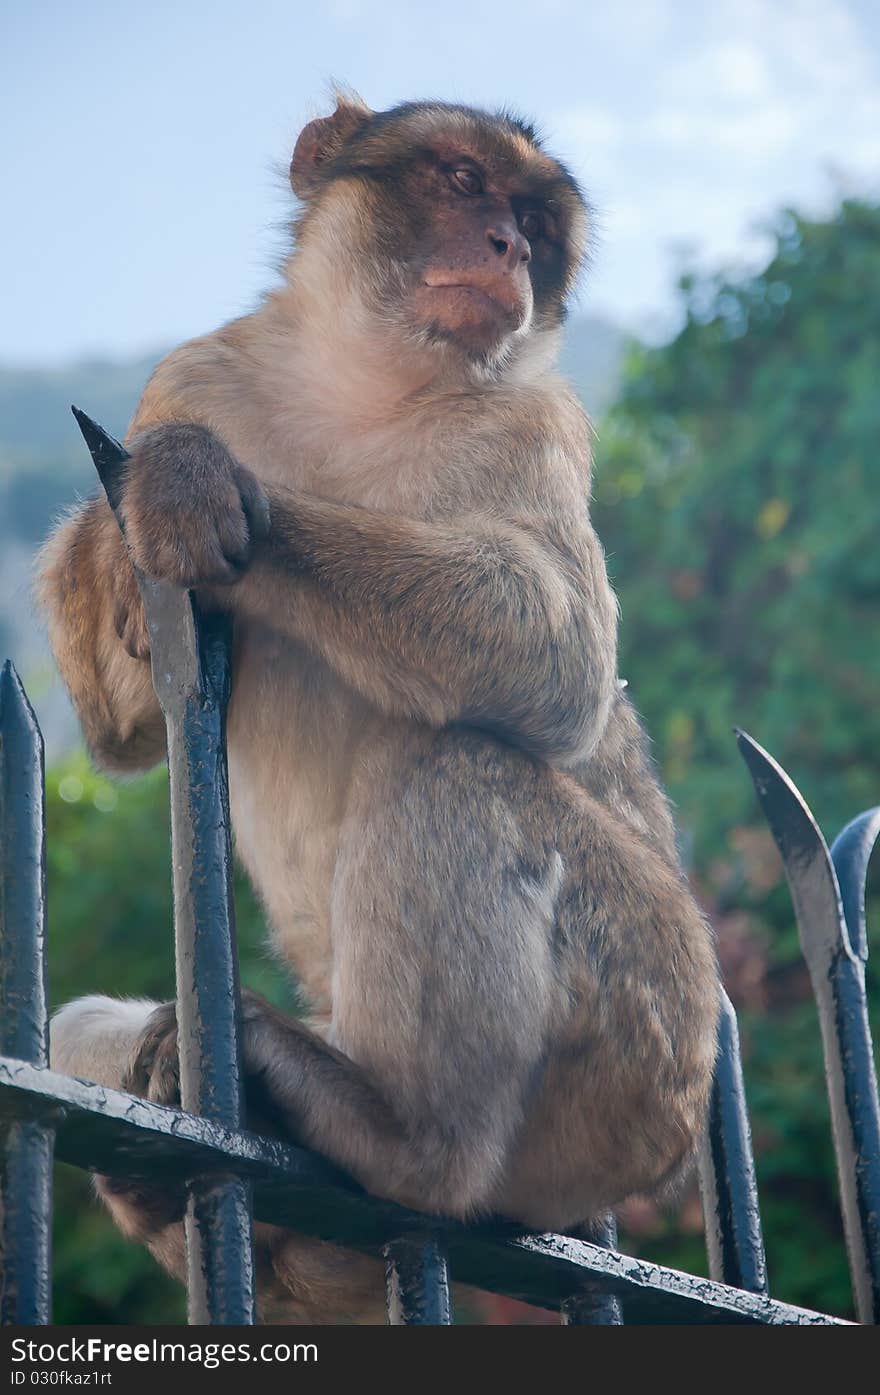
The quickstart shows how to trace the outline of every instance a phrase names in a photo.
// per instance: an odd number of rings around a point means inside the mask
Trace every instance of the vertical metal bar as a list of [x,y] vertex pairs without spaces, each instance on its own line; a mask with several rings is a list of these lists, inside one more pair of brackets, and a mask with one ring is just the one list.
[[[45,1068],[48,1063],[48,1026],[45,941],[45,833],[43,741],[37,722],[12,663],[6,662],[0,674],[0,1053]],[[0,1170],[0,1324],[47,1325],[51,1319],[51,1280],[50,1267],[53,1130],[44,1124],[19,1119],[4,1129]]]
[[[196,651],[198,672],[187,692],[164,690],[170,779],[178,1018],[182,1105],[186,1109],[232,1128],[243,1127],[244,1113],[238,1030],[240,1001],[232,892],[232,869],[225,742],[225,713],[229,690],[229,633],[223,618],[200,619],[189,597],[193,626],[185,625],[177,643]],[[255,1307],[250,1186],[242,1179],[194,1181],[186,1217],[190,1322],[222,1324],[254,1323]],[[183,666],[176,661],[170,671],[181,675]]]
[[[562,1325],[624,1325],[622,1302],[615,1295],[598,1292],[585,1293],[563,1301],[560,1311]],[[616,1250],[618,1245],[616,1218],[610,1213],[603,1218],[578,1228],[576,1236],[608,1249]]]
[[710,1278],[758,1294],[768,1293],[766,1263],[749,1122],[747,1111],[736,1014],[727,994],[723,992],[718,1041],[718,1053],[706,1131],[700,1150],[698,1164]]
[[[863,887],[868,858],[880,825],[879,811],[871,811],[841,833],[834,862],[813,816],[791,780],[766,751],[741,731],[737,739],[781,855],[792,896],[802,945],[819,1013],[845,1237],[857,1316],[864,1323],[880,1323],[880,1107],[867,1010],[864,963],[868,948],[863,929]],[[845,904],[842,899],[835,861],[845,875]]]
[[[137,574],[150,637],[153,682],[166,721],[170,791],[181,1097],[183,1108],[234,1129],[242,1126],[244,1112],[239,1038],[240,1000],[234,919],[225,724],[230,679],[229,626],[223,617],[201,617],[191,593]],[[246,1181],[234,1176],[191,1180],[186,1221],[189,1323],[253,1324],[255,1317],[251,1190]],[[113,509],[119,505],[127,451],[87,417],[73,409]]]
[[384,1248],[388,1317],[389,1325],[451,1325],[450,1297],[446,1258],[436,1238],[429,1236],[406,1236],[388,1243]]
[[850,1228],[861,1235],[851,1262],[860,1267],[858,1283],[864,1294],[862,1321],[880,1322],[880,1103],[873,1045],[867,1007],[865,968],[868,952],[864,902],[865,882],[870,857],[880,829],[880,807],[862,814],[845,827],[831,846],[831,856],[840,889],[845,923],[852,955],[839,948],[828,973],[828,990],[833,1000],[834,1040],[826,1052],[826,1070],[829,1092],[837,1097],[832,1103],[832,1119],[846,1120],[834,1129],[839,1172],[847,1171],[849,1186],[841,1189],[844,1205],[853,1213]]
[[852,949],[863,962],[868,960],[867,930],[865,916],[865,886],[869,862],[880,831],[880,805],[859,815],[844,827],[831,846],[830,854],[838,881],[845,921]]

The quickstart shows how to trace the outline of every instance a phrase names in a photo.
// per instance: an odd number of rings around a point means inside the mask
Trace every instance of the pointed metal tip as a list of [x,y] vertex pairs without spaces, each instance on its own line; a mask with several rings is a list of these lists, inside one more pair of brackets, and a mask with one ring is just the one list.
[[129,454],[121,444],[102,427],[75,405],[70,406],[90,453],[112,508],[116,511],[121,497],[121,465],[129,458]]
[[762,745],[744,730],[739,728],[734,728],[739,751],[757,786],[759,795],[766,793],[766,783],[770,781],[793,792],[797,799],[802,800],[800,795],[787,773]]
[[733,730],[737,744],[742,754],[755,754],[776,765],[776,763],[766,750],[743,728],[734,725]]
[[95,429],[95,425],[91,417],[87,416],[82,408],[71,402],[70,409],[73,414],[79,428],[87,441],[89,437]]
[[0,670],[0,725],[7,736],[17,728],[23,728],[34,743],[41,742],[40,728],[34,712],[18,673],[11,659],[7,659]]
[[93,455],[98,451],[125,458],[128,454],[120,442],[78,407],[72,404],[71,410],[89,448]]
[[771,789],[781,796],[793,799],[806,810],[805,802],[788,774],[770,754],[758,742],[742,729],[736,729],[736,738],[739,750],[756,784],[757,791],[763,802]]
[[20,679],[12,659],[7,658],[4,662],[0,671],[0,695],[5,692],[7,688],[23,691]]
[[749,771],[763,812],[781,855],[794,902],[802,946],[812,969],[843,945],[845,952],[851,952],[843,916],[837,879],[825,840],[807,803],[789,775],[763,747],[744,731],[737,738],[740,752]]

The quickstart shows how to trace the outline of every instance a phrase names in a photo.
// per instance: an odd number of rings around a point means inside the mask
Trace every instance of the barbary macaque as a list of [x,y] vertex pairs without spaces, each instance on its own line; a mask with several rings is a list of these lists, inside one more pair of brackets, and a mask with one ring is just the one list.
[[[122,510],[131,557],[146,574],[187,587],[234,618],[233,686],[227,731],[235,846],[265,906],[275,946],[310,1000],[308,1025],[246,994],[242,1029],[245,1077],[257,1081],[283,1134],[343,1167],[371,1192],[429,1212],[464,1218],[499,1213],[532,1228],[566,1230],[637,1194],[658,1194],[687,1169],[703,1126],[714,1061],[719,989],[712,934],[689,892],[676,854],[672,818],[617,671],[617,605],[589,516],[590,424],[554,367],[564,310],[587,246],[588,208],[573,178],[521,120],[441,103],[410,103],[379,113],[344,95],[331,116],[310,122],[297,140],[289,176],[302,205],[283,284],[254,312],[176,350],[154,371],[130,428]],[[148,636],[132,569],[107,501],[95,497],[62,523],[44,550],[41,585],[55,651],[95,759],[111,772],[141,771],[164,758],[164,727],[150,677]],[[178,1101],[174,1006],[91,997],[65,1006],[52,1023],[52,1066],[168,1103]],[[264,1296],[285,1299],[291,1318],[354,1317],[379,1273],[329,1247],[265,1226],[257,1237]],[[105,1181],[102,1191],[119,1221],[174,1268],[180,1266],[180,1219],[147,1190]]]

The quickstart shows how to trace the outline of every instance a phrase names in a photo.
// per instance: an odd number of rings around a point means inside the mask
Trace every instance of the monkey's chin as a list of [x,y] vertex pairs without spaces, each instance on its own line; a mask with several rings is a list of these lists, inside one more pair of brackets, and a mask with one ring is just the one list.
[[437,288],[424,286],[416,296],[417,320],[427,341],[456,347],[469,358],[484,359],[497,356],[523,322],[523,313],[518,309],[509,309],[487,293],[474,287],[452,286]]

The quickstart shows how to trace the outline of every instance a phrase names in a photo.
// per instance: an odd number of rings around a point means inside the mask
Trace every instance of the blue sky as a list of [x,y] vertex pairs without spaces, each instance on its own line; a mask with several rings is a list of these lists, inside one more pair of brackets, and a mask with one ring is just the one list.
[[645,333],[660,334],[672,323],[674,276],[685,255],[711,265],[758,261],[766,250],[766,222],[783,202],[820,211],[843,189],[876,193],[880,187],[880,6],[873,0],[624,0],[616,4],[569,0],[444,0],[444,4],[374,0],[323,0],[312,4],[229,0],[2,0],[0,27],[0,130],[4,212],[0,233],[4,285],[0,305],[0,362],[60,362],[82,354],[131,354],[188,338],[250,308],[273,275],[290,201],[280,175],[300,125],[325,110],[331,78],[351,83],[377,109],[404,98],[432,96],[490,106],[506,103],[537,119],[551,146],[576,168],[600,213],[596,259],[581,304]]

